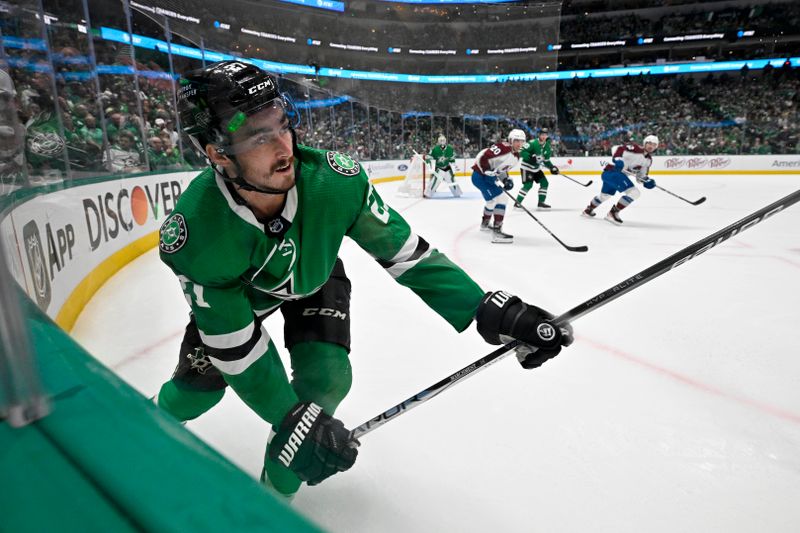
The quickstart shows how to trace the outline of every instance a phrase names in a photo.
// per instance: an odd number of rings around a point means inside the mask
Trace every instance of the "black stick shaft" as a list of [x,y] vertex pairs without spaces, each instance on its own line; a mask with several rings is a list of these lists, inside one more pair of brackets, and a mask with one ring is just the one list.
[[642,285],[696,257],[721,243],[790,206],[800,201],[800,189],[783,198],[710,235],[679,251],[593,297],[557,317],[554,321],[559,324],[577,319],[591,311],[608,303]]
[[351,433],[351,438],[358,438],[384,424],[397,416],[402,414],[441,393],[457,383],[499,361],[512,352],[521,342],[516,340],[500,347],[491,353],[452,374],[377,416],[357,427]]
[[677,198],[693,205],[698,205],[704,202],[707,198],[703,197],[695,201],[689,200],[677,194],[658,185],[656,185],[656,189],[657,188]]
[[[728,239],[800,201],[800,189],[781,199],[714,233],[679,251],[578,305],[554,319],[555,323],[561,325],[574,320],[608,303],[642,285],[696,257]],[[447,389],[502,359],[522,342],[516,340],[502,346],[475,362],[465,367],[355,428],[351,433],[351,438],[358,438],[424,402],[429,400]]]
[[584,183],[563,173],[558,173],[562,176],[584,187],[587,187],[593,183],[593,179],[588,181],[590,182]]
[[588,247],[584,245],[580,246],[572,246],[568,245],[561,240],[525,207],[521,204],[517,204],[516,199],[508,191],[503,189],[503,192],[515,203],[512,205],[518,205],[535,221],[560,244],[567,250],[575,252],[584,252],[588,251]]

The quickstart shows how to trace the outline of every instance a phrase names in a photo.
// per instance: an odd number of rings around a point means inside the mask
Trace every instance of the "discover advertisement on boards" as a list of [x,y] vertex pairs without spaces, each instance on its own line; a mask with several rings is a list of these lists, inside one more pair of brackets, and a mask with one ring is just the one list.
[[172,212],[178,199],[196,173],[192,172],[177,172],[167,174],[138,176],[73,187],[35,197],[15,208],[2,223],[2,231],[12,270],[17,280],[35,303],[52,318],[56,316],[65,302],[82,281],[109,257],[157,231],[161,223]]

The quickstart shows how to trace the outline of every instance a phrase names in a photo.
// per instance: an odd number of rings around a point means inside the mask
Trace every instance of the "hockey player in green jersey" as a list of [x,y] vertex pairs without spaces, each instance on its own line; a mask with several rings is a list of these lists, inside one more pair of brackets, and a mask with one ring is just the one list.
[[434,160],[435,166],[433,175],[429,181],[428,191],[425,192],[428,197],[432,197],[443,180],[447,182],[454,197],[459,197],[463,194],[460,186],[454,181],[454,172],[452,166],[455,162],[454,150],[452,146],[447,144],[447,140],[444,135],[440,135],[437,141],[437,145],[430,150],[428,157]]
[[548,128],[542,128],[538,134],[538,138],[526,143],[523,147],[520,154],[521,162],[522,186],[516,199],[515,207],[520,207],[525,198],[532,187],[534,182],[539,184],[538,197],[538,207],[545,209],[551,207],[545,202],[547,195],[549,183],[541,169],[541,165],[546,166],[553,175],[558,174],[559,170],[550,160],[552,153],[551,143]]
[[[552,315],[503,292],[484,292],[467,274],[411,230],[404,219],[381,200],[359,163],[344,154],[298,146],[291,119],[297,116],[271,76],[252,65],[236,61],[224,61],[187,74],[180,81],[178,104],[183,130],[211,165],[191,182],[160,229],[160,257],[176,274],[192,310],[173,377],[158,391],[158,405],[181,421],[196,418],[220,401],[227,386],[274,429],[266,449],[262,481],[283,495],[292,495],[304,481],[311,486],[354,465],[359,443],[333,414],[351,386],[350,345],[350,283],[337,253],[346,235],[368,253],[399,283],[409,288],[457,330],[464,331],[475,318],[478,332],[493,345],[519,338],[524,344],[517,357],[524,368],[538,367],[572,341],[571,329],[551,326]],[[284,337],[292,369],[290,381],[262,320],[278,309],[284,317]]]

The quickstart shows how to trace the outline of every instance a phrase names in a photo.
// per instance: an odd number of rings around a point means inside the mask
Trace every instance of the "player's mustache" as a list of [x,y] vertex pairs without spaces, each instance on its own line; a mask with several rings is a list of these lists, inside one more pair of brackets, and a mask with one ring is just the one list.
[[293,164],[294,159],[293,155],[288,157],[284,158],[278,160],[271,166],[269,174],[270,175],[274,174],[278,169],[284,167],[288,164],[290,165]]

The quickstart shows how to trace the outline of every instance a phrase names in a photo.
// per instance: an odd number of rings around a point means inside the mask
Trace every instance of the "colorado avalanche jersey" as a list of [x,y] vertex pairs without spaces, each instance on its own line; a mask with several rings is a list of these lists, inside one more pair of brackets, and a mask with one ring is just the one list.
[[514,153],[510,145],[505,142],[499,142],[488,147],[480,151],[476,157],[472,169],[483,174],[495,175],[498,172],[508,172],[519,162],[519,155]]
[[[649,169],[652,163],[652,157],[639,145],[635,143],[628,143],[613,148],[612,157],[612,161],[622,160],[624,164],[622,171],[635,177],[642,180],[647,178],[649,173]],[[613,163],[606,165],[605,170],[614,170],[616,166]]]

